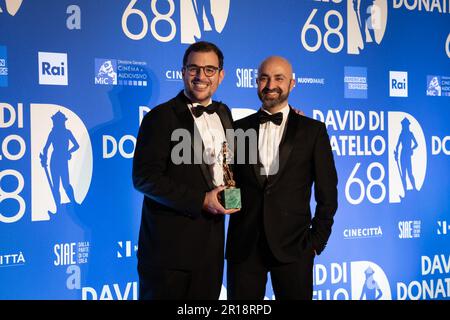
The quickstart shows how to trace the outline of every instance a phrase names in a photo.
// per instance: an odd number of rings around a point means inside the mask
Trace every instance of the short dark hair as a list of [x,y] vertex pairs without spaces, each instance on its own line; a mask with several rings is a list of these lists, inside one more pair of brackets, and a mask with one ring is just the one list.
[[212,52],[216,53],[217,56],[219,61],[219,68],[222,69],[223,67],[223,63],[224,57],[222,51],[214,44],[213,43],[204,41],[200,41],[192,44],[187,48],[184,54],[183,59],[183,67],[185,67],[187,62],[188,57],[191,52]]

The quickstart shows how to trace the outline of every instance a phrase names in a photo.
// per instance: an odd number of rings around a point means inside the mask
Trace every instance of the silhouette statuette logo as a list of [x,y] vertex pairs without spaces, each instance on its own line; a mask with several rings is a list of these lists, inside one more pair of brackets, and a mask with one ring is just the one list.
[[5,4],[6,8],[2,8],[0,5],[0,13],[4,12],[5,9],[11,16],[15,16],[15,15],[21,7],[23,0],[5,0]]
[[47,221],[74,213],[82,204],[88,192],[92,178],[93,164],[92,147],[88,132],[82,120],[73,112],[64,106],[49,104],[30,104],[31,162],[31,221]]
[[[73,204],[78,204],[75,199],[74,191],[69,178],[68,162],[72,157],[72,153],[76,152],[80,146],[70,130],[66,128],[66,122],[68,119],[60,110],[51,117],[53,122],[53,127],[48,137],[42,152],[39,155],[41,163],[46,175],[47,181],[50,187],[56,207],[56,212],[48,211],[53,214],[59,211],[62,205],[60,190],[60,184],[63,187],[69,199],[69,202]],[[53,151],[50,162],[48,162],[48,151],[51,144],[53,147]],[[66,148],[70,141],[72,147],[69,149]]]

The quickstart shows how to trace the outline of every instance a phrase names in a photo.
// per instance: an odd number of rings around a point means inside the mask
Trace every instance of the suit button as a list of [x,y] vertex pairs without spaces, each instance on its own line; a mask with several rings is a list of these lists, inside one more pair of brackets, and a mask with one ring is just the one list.
[[271,191],[270,190],[266,190],[266,194],[269,195],[271,194]]

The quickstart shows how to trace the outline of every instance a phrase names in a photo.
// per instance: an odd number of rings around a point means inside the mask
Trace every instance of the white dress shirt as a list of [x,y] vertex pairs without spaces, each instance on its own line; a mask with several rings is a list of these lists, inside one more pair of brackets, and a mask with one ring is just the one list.
[[[282,122],[279,126],[270,121],[260,124],[259,128],[258,147],[260,160],[265,171],[260,173],[267,175],[273,175],[277,173],[279,168],[279,146],[285,129],[288,116],[290,109],[287,102],[286,105],[278,112],[282,112],[283,116]],[[262,108],[261,110],[270,114],[270,112]]]
[[[201,104],[196,103],[188,104],[190,110],[196,126],[200,134],[204,147],[203,161],[208,165],[213,181],[213,183],[216,187],[224,184],[223,175],[223,170],[221,162],[218,161],[222,147],[223,142],[226,141],[225,133],[220,119],[217,113],[209,114],[205,112],[197,118],[192,112],[192,108]],[[208,104],[212,103],[211,99]]]

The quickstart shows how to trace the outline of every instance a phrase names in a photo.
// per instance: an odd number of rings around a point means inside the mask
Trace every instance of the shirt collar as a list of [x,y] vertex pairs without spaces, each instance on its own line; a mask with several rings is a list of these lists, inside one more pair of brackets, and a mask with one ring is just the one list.
[[[287,118],[289,111],[290,110],[288,102],[286,102],[286,103],[279,112],[281,112],[283,115],[283,121]],[[272,113],[262,107],[261,106],[261,110],[264,111],[269,114],[273,114]]]
[[[202,104],[195,102],[191,102],[189,97],[188,96],[186,93],[185,89],[183,92],[186,97],[190,102],[190,103],[187,104],[191,107],[194,107]],[[211,97],[206,105],[207,106],[211,104],[212,102],[212,100]]]

